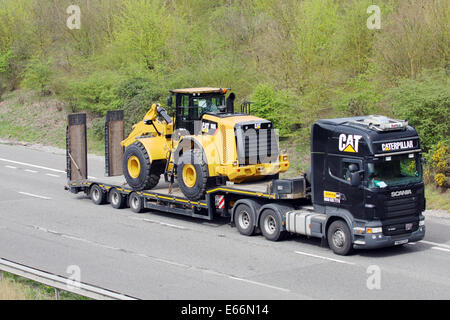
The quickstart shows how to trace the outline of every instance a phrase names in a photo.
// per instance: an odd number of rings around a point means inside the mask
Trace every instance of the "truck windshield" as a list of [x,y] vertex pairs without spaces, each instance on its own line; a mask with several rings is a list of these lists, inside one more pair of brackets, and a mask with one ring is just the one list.
[[404,158],[400,159],[393,159],[390,161],[382,161],[375,163],[368,163],[368,168],[369,188],[383,188],[389,186],[395,186],[419,182],[422,180],[421,165],[415,158]]

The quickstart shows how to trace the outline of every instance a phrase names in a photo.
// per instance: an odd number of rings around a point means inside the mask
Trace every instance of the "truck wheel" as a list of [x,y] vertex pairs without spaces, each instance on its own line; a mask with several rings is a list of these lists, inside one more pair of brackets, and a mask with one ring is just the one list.
[[90,193],[90,197],[93,202],[97,205],[100,205],[105,203],[106,201],[106,197],[105,192],[97,185],[95,185],[91,187]]
[[278,241],[284,239],[287,233],[286,231],[282,231],[281,220],[278,214],[276,214],[272,209],[265,209],[261,215],[260,220],[259,226],[262,233],[267,240],[274,241]]
[[328,228],[327,237],[329,246],[335,254],[341,255],[345,255],[349,254],[352,250],[352,242],[350,230],[345,222],[341,220],[337,220],[332,223]]
[[191,200],[198,200],[204,198],[208,180],[208,166],[206,162],[203,158],[203,154],[201,150],[196,149],[190,150],[183,154],[180,158],[177,165],[177,178],[178,184],[181,190],[186,197]]
[[239,204],[236,208],[234,214],[234,220],[237,230],[238,228],[239,233],[243,235],[250,236],[254,234],[255,230],[255,226],[254,217],[251,211],[250,207],[245,204]]
[[113,208],[120,209],[124,207],[125,203],[125,198],[117,189],[113,188],[109,193],[109,197],[110,203]]
[[129,206],[132,211],[136,213],[142,213],[144,209],[144,202],[142,197],[137,194],[137,193],[134,192],[130,194],[129,199]]
[[145,190],[154,188],[158,184],[160,177],[160,173],[157,169],[152,167],[148,154],[145,148],[141,143],[137,142],[127,147],[124,154],[123,167],[124,175],[129,186],[135,190]]

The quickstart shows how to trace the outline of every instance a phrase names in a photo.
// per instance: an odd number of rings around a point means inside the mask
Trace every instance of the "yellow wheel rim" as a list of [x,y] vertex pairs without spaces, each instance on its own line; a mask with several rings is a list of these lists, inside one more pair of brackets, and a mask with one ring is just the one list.
[[183,168],[182,175],[184,184],[188,187],[190,188],[194,187],[197,177],[195,167],[191,164],[186,164]]
[[128,158],[128,172],[131,177],[135,179],[139,177],[141,169],[140,163],[139,159],[135,156],[132,156]]

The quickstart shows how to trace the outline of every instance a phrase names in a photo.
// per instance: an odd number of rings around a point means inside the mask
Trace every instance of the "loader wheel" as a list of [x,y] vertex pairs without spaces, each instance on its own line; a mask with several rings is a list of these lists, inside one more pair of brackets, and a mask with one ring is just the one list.
[[189,150],[181,156],[177,165],[177,178],[178,184],[181,190],[186,197],[191,200],[198,200],[204,198],[208,180],[208,167],[206,161],[204,161],[202,151],[200,150]]
[[141,190],[152,189],[158,184],[161,173],[158,168],[152,168],[152,164],[145,148],[141,143],[134,143],[126,148],[124,155],[123,168],[124,175],[129,186],[135,190]]

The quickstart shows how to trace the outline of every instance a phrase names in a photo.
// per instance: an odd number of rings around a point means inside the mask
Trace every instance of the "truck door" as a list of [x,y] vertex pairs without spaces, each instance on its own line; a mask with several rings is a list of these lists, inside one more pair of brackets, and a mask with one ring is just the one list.
[[351,171],[361,171],[364,169],[362,160],[358,159],[346,158],[342,158],[340,162],[340,177],[341,179],[339,183],[340,200],[340,204],[341,208],[348,210],[356,218],[364,218],[364,200],[363,173],[360,174],[360,178],[361,182],[358,186],[352,186],[350,182],[350,177]]

